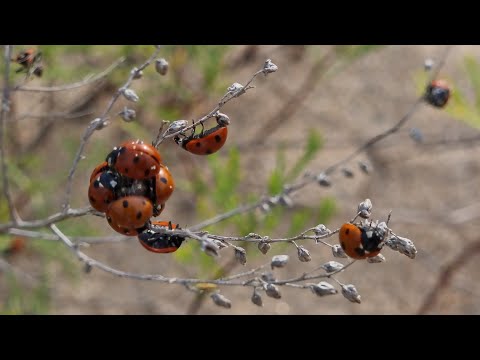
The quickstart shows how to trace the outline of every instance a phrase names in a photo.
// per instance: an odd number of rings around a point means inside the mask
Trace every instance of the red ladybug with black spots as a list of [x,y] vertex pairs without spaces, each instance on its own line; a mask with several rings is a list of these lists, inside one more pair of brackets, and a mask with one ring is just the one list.
[[178,235],[161,234],[155,231],[161,228],[166,228],[170,230],[176,229],[180,229],[179,225],[174,225],[169,221],[156,221],[151,224],[148,228],[141,233],[138,237],[140,243],[143,247],[152,252],[159,253],[168,253],[175,252],[181,245],[185,239],[185,237]]
[[229,123],[228,119],[217,117],[217,126],[216,126],[204,132],[204,124],[201,122],[202,130],[199,134],[195,134],[195,128],[190,136],[182,138],[179,136],[174,137],[174,141],[184,149],[189,152],[198,155],[209,155],[214,153],[221,149],[227,140],[228,132],[227,126]]
[[344,223],[339,232],[339,241],[342,248],[348,256],[354,259],[364,259],[373,257],[379,254],[383,246],[384,233],[379,229],[374,227],[351,224],[352,223]]
[[[117,199],[117,192],[120,184],[120,180],[118,174],[114,172],[108,170],[98,172],[92,177],[88,191],[88,195],[89,201],[92,207],[98,211],[102,212],[106,212],[108,207],[111,202]],[[94,171],[97,171],[98,166]]]
[[148,198],[141,196],[125,196],[111,203],[108,207],[106,213],[106,217],[108,222],[113,229],[118,232],[125,235],[132,236],[136,235],[141,232],[147,227],[149,220],[152,216],[153,212],[153,206],[151,202]]
[[140,180],[151,178],[156,176],[159,172],[162,159],[158,151],[152,145],[146,144],[140,140],[130,141],[124,143],[120,146],[114,148],[112,152],[108,155],[106,160],[109,167],[114,169],[124,176],[135,179]]

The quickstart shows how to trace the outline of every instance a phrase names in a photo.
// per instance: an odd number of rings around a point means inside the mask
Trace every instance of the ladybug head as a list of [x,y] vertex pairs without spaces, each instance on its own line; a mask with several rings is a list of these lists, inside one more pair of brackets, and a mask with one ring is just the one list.
[[178,145],[182,145],[183,141],[184,140],[179,137],[179,136],[175,136],[174,139],[174,140]]

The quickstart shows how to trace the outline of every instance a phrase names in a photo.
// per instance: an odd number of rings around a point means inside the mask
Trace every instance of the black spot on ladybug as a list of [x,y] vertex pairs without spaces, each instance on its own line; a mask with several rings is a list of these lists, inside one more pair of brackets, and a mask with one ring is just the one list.
[[149,176],[150,172],[150,169],[146,169],[144,173],[146,175],[144,176]]
[[108,204],[112,201],[109,199],[104,199],[104,203],[107,204]]
[[138,213],[137,211],[136,218],[139,220],[142,216],[142,214],[140,210]]
[[197,147],[201,147],[201,143],[199,142],[198,142],[194,145]]
[[349,232],[349,230],[348,227],[345,231],[345,235],[346,233],[348,236]]
[[217,143],[222,141],[220,140],[222,140],[220,135],[215,135],[215,140]]
[[167,179],[165,177],[161,177],[160,179],[162,183],[163,182],[165,184],[167,184]]
[[95,180],[93,186],[94,184],[94,188],[99,188],[100,184],[98,180]]
[[212,154],[212,151],[209,149],[208,149],[204,152],[207,154]]
[[133,163],[138,163],[140,159],[137,153],[133,159]]
[[107,217],[107,219],[108,223],[112,223],[112,218],[111,217]]
[[89,200],[94,203],[97,201],[91,196],[89,196]]
[[128,168],[125,168],[124,171],[126,173],[128,173]]
[[343,242],[341,242],[341,246],[344,251],[345,249],[345,243]]
[[355,248],[354,250],[358,255],[363,256],[365,255],[365,250],[361,248],[357,248],[359,247]]
[[126,200],[124,200],[123,203],[122,202],[124,208],[127,208],[128,206],[128,201]]

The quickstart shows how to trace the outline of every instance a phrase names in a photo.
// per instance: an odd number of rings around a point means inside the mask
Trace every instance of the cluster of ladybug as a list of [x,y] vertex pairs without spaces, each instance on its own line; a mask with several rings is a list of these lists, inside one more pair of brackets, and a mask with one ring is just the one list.
[[[162,159],[156,148],[141,141],[127,141],[120,146],[114,148],[103,162],[96,167],[91,174],[88,195],[91,206],[98,211],[105,213],[108,223],[115,231],[128,236],[137,236],[141,244],[149,251],[160,253],[168,253],[176,251],[181,245],[185,238],[178,235],[161,234],[157,231],[162,227],[171,230],[181,228],[166,221],[150,221],[151,217],[159,216],[165,208],[165,204],[172,194],[175,188],[175,183],[172,175],[166,166],[162,163]],[[174,137],[175,142],[188,152],[198,155],[207,155],[215,153],[223,146],[227,139],[229,118],[222,114],[216,116],[217,126],[205,131],[202,123],[202,130],[199,134],[195,134],[195,125],[190,136],[184,135]]]
[[150,221],[151,217],[159,216],[164,209],[166,202],[174,191],[175,185],[173,177],[168,168],[162,163],[162,159],[158,151],[152,146],[139,140],[126,142],[119,146],[114,148],[104,161],[95,168],[90,177],[90,185],[88,191],[88,196],[91,206],[97,210],[106,213],[107,222],[115,231],[128,236],[138,236],[140,243],[150,251],[162,253],[176,251],[185,238],[177,235],[158,234],[154,230],[159,227],[165,227],[171,230],[178,227],[170,222],[162,221]]

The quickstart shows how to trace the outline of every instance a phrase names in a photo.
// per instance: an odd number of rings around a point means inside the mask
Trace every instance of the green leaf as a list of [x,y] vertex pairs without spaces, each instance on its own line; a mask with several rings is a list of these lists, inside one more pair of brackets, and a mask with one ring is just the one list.
[[318,211],[317,220],[317,224],[324,223],[328,223],[335,214],[337,210],[337,207],[335,198],[331,197],[326,197],[321,200],[320,205]]

